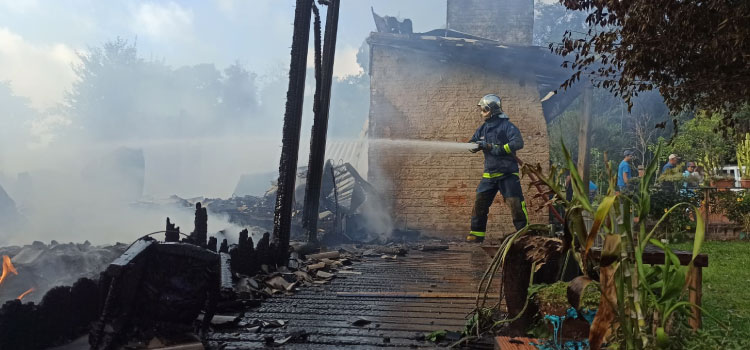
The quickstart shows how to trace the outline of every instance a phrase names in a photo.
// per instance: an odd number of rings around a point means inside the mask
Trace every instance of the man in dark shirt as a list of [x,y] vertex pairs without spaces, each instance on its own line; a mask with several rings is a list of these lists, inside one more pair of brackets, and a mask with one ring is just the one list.
[[485,238],[489,209],[498,191],[502,194],[505,202],[510,208],[515,229],[520,230],[528,224],[528,216],[518,173],[519,169],[515,156],[515,152],[523,148],[524,144],[520,131],[514,124],[509,121],[509,117],[502,111],[501,100],[497,95],[486,95],[478,103],[481,115],[485,120],[472,137],[470,141],[478,145],[472,152],[483,151],[485,157],[483,177],[478,186],[475,203],[472,213],[470,234],[466,238],[468,242],[482,243]]

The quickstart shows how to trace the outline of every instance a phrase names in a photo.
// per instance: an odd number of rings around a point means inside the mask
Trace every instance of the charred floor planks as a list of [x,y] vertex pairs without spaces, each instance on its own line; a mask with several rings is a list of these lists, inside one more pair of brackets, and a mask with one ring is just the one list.
[[[265,348],[268,336],[278,340],[300,331],[306,333],[306,340],[287,343],[280,347],[287,349],[358,349],[387,348],[436,348],[436,344],[419,339],[421,335],[437,330],[459,331],[463,329],[467,315],[474,307],[477,286],[489,261],[488,257],[479,247],[455,244],[449,250],[432,252],[410,251],[407,256],[388,261],[379,257],[367,257],[353,265],[355,271],[362,274],[338,274],[329,284],[313,287],[304,288],[293,295],[276,297],[264,301],[261,306],[245,312],[244,319],[248,323],[255,319],[289,321],[284,327],[262,329],[259,333],[251,332],[244,328],[219,331],[211,335],[211,347],[227,349],[242,349]],[[359,318],[365,319],[371,323],[358,327],[352,323]],[[498,281],[494,285],[493,296],[497,298]]]

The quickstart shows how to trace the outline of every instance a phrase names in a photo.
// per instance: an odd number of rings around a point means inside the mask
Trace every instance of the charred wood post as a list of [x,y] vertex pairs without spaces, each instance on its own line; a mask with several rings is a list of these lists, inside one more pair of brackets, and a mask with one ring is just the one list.
[[169,218],[167,218],[166,225],[165,242],[178,242],[179,240],[180,233],[179,228],[175,224],[171,223]]
[[252,238],[250,237],[247,229],[245,229],[240,232],[239,237],[238,244],[232,248],[229,252],[232,270],[247,275],[252,275],[257,272],[259,267]]
[[274,240],[278,242],[278,261],[286,265],[288,253],[291,224],[291,214],[293,209],[296,171],[298,156],[305,82],[312,0],[296,0],[294,31],[292,43],[289,83],[284,121],[278,183],[274,219]]
[[223,239],[219,249],[220,254],[221,253],[229,253],[228,243],[227,239]]
[[190,235],[190,242],[194,244],[202,247],[206,247],[207,241],[207,224],[208,218],[207,213],[207,209],[198,202],[196,206],[194,222],[194,231]]
[[275,252],[271,252],[270,235],[268,232],[264,232],[263,236],[258,242],[256,248],[256,257],[259,268],[263,264],[268,264],[271,259],[274,255]]
[[[317,223],[325,153],[331,90],[336,42],[340,0],[331,0],[328,4],[322,62],[322,67],[316,62],[316,80],[320,69],[320,81],[316,88],[313,110],[314,114],[314,122],[312,128],[312,133],[303,214],[303,227],[307,233],[309,242],[317,242]],[[316,48],[320,46],[317,42]]]
[[215,252],[217,252],[217,238],[215,237],[211,237],[208,239],[208,243],[207,248],[212,251]]

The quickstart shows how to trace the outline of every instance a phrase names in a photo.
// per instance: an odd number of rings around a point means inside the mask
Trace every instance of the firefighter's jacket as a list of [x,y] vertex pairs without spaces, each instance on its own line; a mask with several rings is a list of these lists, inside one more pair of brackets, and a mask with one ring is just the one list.
[[485,157],[483,178],[492,178],[519,172],[518,164],[515,158],[515,152],[523,148],[524,142],[521,134],[518,128],[510,121],[506,115],[500,114],[489,118],[477,129],[470,142],[484,141],[492,145],[490,150],[482,149]]

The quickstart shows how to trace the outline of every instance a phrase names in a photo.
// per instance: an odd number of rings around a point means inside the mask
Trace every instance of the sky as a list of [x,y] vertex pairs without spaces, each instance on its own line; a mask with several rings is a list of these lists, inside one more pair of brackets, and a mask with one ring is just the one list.
[[[141,57],[162,60],[172,66],[192,65],[200,63],[213,63],[220,69],[237,61],[259,75],[286,72],[288,68],[295,4],[295,0],[222,0],[148,1],[134,0],[116,1],[82,0],[55,1],[49,0],[0,0],[0,81],[10,81],[14,94],[30,98],[33,107],[40,109],[52,107],[59,102],[75,78],[71,65],[78,61],[76,54],[119,37],[136,42]],[[361,68],[356,62],[356,52],[370,32],[374,30],[371,7],[379,14],[413,19],[415,32],[445,27],[446,0],[344,0],[341,6],[334,75],[340,77],[360,72]],[[326,7],[321,7],[323,17]]]

